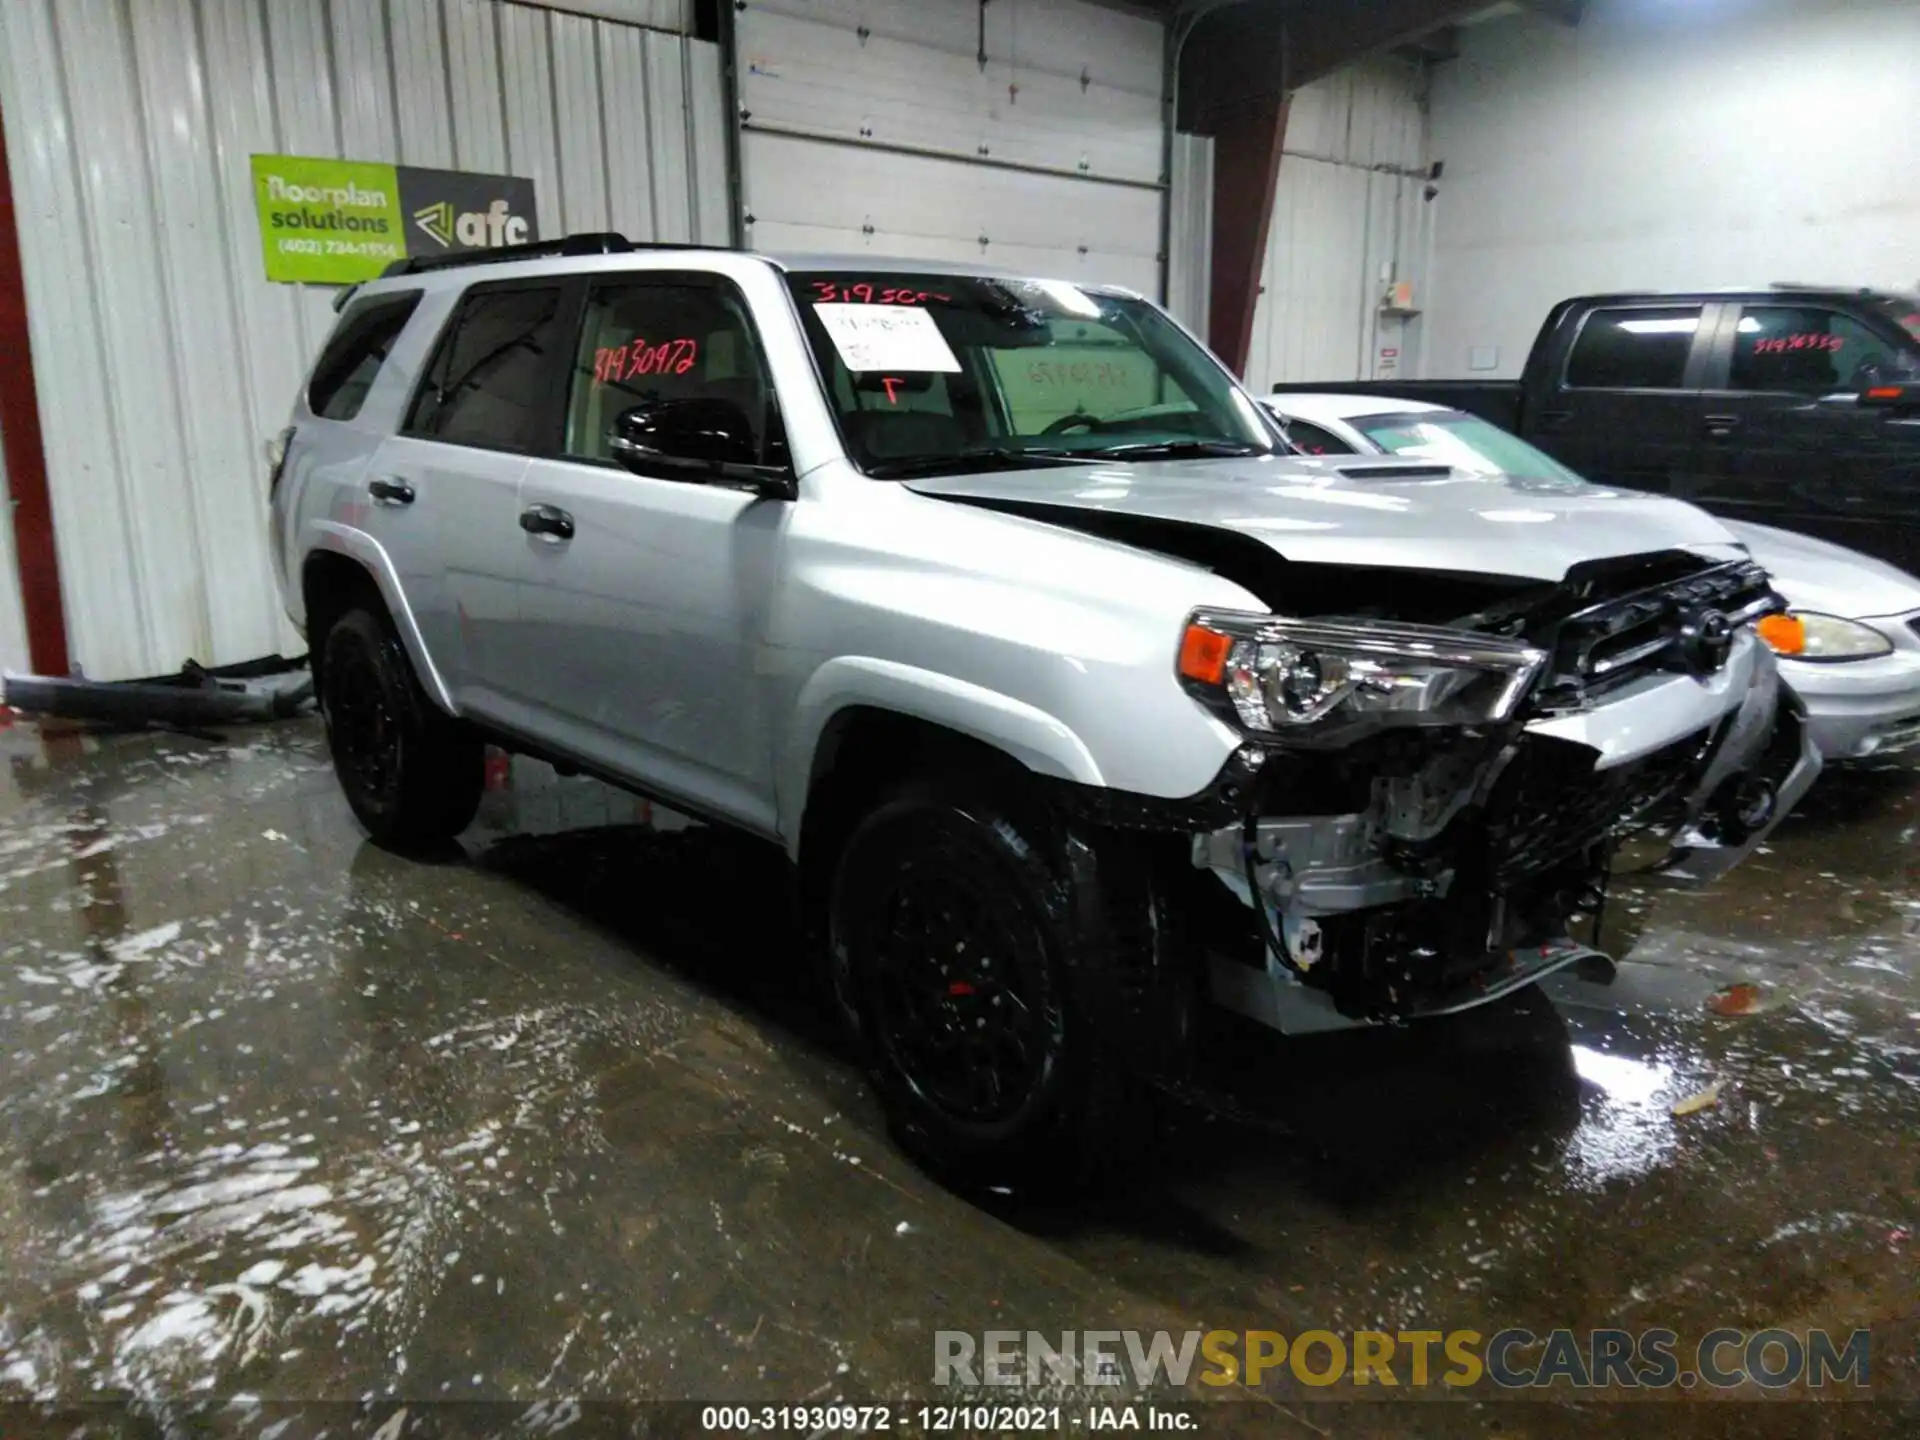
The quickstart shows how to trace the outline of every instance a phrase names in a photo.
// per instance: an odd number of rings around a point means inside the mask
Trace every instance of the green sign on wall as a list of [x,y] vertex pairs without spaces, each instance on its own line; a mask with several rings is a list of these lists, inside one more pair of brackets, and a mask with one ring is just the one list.
[[391,261],[537,240],[533,184],[530,179],[318,158],[254,155],[252,169],[267,277],[272,281],[349,284],[375,278]]

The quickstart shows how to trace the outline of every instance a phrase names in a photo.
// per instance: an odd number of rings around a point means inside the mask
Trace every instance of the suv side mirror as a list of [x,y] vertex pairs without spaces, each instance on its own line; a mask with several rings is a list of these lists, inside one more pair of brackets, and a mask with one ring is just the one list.
[[733,400],[717,397],[690,397],[650,401],[626,409],[616,418],[609,444],[614,458],[633,473],[658,477],[662,471],[679,473],[690,479],[706,479],[772,498],[794,498],[797,490],[789,468],[759,464],[752,422],[743,408]]
[[1860,405],[1903,411],[1920,410],[1920,382],[1906,382],[1874,385],[1862,390],[1857,398]]

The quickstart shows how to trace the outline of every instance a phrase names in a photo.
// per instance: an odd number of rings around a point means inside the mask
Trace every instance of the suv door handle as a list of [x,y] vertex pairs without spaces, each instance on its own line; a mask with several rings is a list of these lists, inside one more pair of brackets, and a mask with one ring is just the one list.
[[1568,410],[1542,411],[1537,418],[1537,428],[1541,430],[1563,430],[1573,418],[1573,412]]
[[555,506],[544,504],[536,504],[524,509],[519,518],[520,527],[528,533],[558,540],[573,539],[575,528],[573,517],[566,511]]
[[1708,437],[1715,440],[1728,439],[1740,424],[1740,417],[1736,415],[1710,415],[1703,416],[1703,427]]
[[405,481],[386,477],[371,480],[368,489],[375,502],[395,506],[405,506],[413,503],[416,497],[413,487]]

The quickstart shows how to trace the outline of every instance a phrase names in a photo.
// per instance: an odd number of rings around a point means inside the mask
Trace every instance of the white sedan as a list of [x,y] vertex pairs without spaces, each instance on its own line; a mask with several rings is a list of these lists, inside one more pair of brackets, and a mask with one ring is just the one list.
[[[1780,655],[1782,674],[1807,707],[1811,733],[1825,760],[1851,760],[1886,754],[1920,744],[1920,581],[1888,564],[1823,540],[1760,525],[1726,519],[1725,525],[1769,572],[1800,626],[1763,627],[1763,633]],[[1423,402],[1333,393],[1285,393],[1261,398],[1299,450],[1310,455],[1392,454],[1441,462],[1465,471],[1563,479],[1575,474],[1528,442],[1475,415]]]

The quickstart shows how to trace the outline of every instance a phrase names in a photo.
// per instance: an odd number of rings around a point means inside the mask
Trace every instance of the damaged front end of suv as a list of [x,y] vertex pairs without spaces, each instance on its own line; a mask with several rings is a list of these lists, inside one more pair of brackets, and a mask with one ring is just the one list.
[[[1820,765],[1753,621],[1782,607],[1759,566],[1676,551],[1580,566],[1558,586],[1534,587],[1446,624],[1402,624],[1376,617],[1299,619],[1205,610],[1193,614],[1174,662],[1188,692],[1247,737],[1210,797],[1211,815],[1187,833],[1200,886],[1182,886],[1189,934],[1199,937],[1206,988],[1216,1004],[1289,1034],[1453,1013],[1497,998],[1571,965],[1610,976],[1611,962],[1572,934],[1601,911],[1617,847],[1630,837],[1659,842],[1663,876],[1699,882],[1722,875],[1754,847],[1812,783]],[[1428,578],[1397,572],[1388,585],[1418,589]]]

